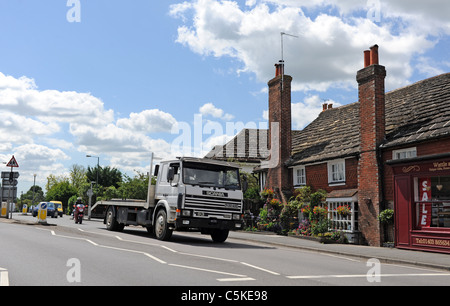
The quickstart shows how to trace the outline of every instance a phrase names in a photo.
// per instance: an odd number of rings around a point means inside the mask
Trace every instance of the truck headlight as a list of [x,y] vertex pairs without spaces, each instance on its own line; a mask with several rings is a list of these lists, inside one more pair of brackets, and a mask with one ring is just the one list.
[[232,218],[234,219],[232,220],[240,220],[240,216],[242,215],[238,214],[233,214]]
[[192,210],[182,210],[182,216],[185,217],[190,217],[192,212],[190,211]]

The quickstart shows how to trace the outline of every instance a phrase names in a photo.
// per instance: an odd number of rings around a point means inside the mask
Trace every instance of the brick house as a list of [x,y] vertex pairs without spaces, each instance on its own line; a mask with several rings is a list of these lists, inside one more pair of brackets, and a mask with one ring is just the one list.
[[[279,161],[270,168],[258,167],[261,180],[265,186],[276,190],[280,199],[286,200],[295,188],[306,184],[314,189],[325,189],[328,193],[327,202],[334,229],[345,230],[353,243],[366,243],[373,246],[380,246],[384,240],[383,228],[377,218],[381,211],[387,208],[393,208],[395,212],[395,245],[399,248],[417,249],[450,253],[450,73],[439,75],[393,91],[385,93],[384,81],[386,74],[386,68],[379,64],[378,49],[377,44],[364,52],[364,68],[357,72],[356,77],[358,84],[358,102],[334,108],[324,103],[323,110],[318,117],[301,131],[291,131],[290,85],[292,78],[283,74],[283,63],[276,64],[276,77],[269,81],[269,144],[276,138],[278,146],[272,149],[270,158]],[[336,206],[348,203],[353,213],[345,220],[336,215]],[[264,159],[264,154],[258,157]]]

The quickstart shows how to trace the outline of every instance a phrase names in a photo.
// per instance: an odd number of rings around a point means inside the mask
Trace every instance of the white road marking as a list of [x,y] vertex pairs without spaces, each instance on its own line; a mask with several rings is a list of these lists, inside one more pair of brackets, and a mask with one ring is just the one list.
[[207,269],[195,267],[182,265],[174,264],[170,264],[168,265],[182,268],[195,270],[212,273],[227,275],[243,278],[247,278],[247,276],[245,275],[236,274],[227,272],[220,271]]
[[128,249],[115,247],[107,246],[98,244],[93,241],[89,239],[62,235],[56,234],[54,230],[50,230],[51,234],[54,236],[71,239],[82,240],[83,240],[95,246],[105,248],[114,249],[116,250],[130,252],[135,253],[142,254],[162,264],[166,264],[166,262],[150,254],[145,252]]
[[217,281],[222,282],[231,282],[246,281],[250,281],[255,280],[255,279],[248,277],[246,278],[229,278],[217,279]]
[[256,266],[243,262],[240,263],[242,264],[252,268],[259,270],[275,275],[280,275],[280,273],[274,272],[260,267]]
[[[356,274],[352,275],[320,275],[298,276],[286,276],[287,278],[292,279],[309,279],[330,278],[366,278],[368,274]],[[409,273],[411,274],[405,273],[407,274],[381,274],[378,276],[383,277],[400,277],[425,276],[450,276],[450,273]]]
[[189,256],[198,257],[203,258],[216,260],[220,261],[235,262],[235,263],[239,261],[235,260],[228,259],[215,257],[203,255],[188,253],[181,252],[178,254]]

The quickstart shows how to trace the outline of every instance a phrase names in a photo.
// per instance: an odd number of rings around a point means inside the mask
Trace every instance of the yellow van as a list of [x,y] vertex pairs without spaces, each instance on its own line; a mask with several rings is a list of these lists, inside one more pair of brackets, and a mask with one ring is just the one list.
[[49,202],[55,203],[56,209],[57,207],[58,214],[61,218],[63,216],[63,212],[62,203],[61,201],[51,201]]

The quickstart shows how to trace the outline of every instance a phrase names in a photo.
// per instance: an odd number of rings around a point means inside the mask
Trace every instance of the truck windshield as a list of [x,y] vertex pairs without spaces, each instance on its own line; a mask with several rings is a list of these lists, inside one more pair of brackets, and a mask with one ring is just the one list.
[[210,164],[192,163],[183,163],[183,182],[186,184],[220,188],[233,189],[240,189],[239,170],[235,168],[229,168],[217,165]]

